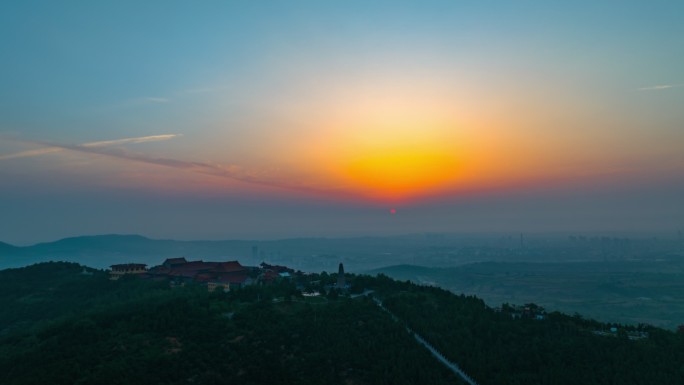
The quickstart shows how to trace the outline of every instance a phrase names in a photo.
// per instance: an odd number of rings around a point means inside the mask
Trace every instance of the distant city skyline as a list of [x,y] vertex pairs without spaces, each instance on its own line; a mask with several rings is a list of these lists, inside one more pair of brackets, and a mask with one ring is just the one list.
[[78,235],[119,233],[178,239],[268,239],[289,237],[379,235],[431,232],[641,232],[675,234],[684,226],[684,63],[684,4],[667,1],[610,3],[584,1],[557,3],[536,1],[511,3],[435,1],[419,2],[208,2],[197,4],[178,2],[36,2],[0,4],[0,53],[3,62],[0,85],[0,241],[23,245]]

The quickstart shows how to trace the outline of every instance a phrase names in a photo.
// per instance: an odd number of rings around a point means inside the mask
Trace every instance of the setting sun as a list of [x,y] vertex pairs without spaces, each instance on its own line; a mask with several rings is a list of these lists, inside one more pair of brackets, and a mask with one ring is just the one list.
[[[674,231],[684,224],[682,205],[684,158],[684,93],[681,9],[680,2],[623,7],[595,3],[483,5],[460,1],[432,3],[374,2],[360,6],[351,2],[220,2],[207,6],[170,6],[160,18],[158,7],[132,7],[124,1],[84,7],[14,3],[2,11],[6,57],[0,77],[0,199],[6,240],[29,242],[83,233],[143,232],[147,235],[220,238],[224,236],[267,237],[329,235],[366,231],[391,233],[487,230],[610,228]],[[372,214],[391,208],[401,207],[402,221],[376,222]]]
[[60,384],[269,384],[273,382],[337,384],[684,384],[684,41],[684,1],[276,1],[4,1],[0,5],[0,214],[0,385]]
[[311,160],[307,165],[316,164],[322,167],[321,174],[329,176],[331,184],[344,186],[345,190],[362,199],[404,201],[431,194],[448,187],[461,180],[465,176],[466,166],[472,167],[475,135],[469,129],[463,116],[452,104],[462,100],[456,95],[446,95],[434,81],[425,80],[419,84],[402,78],[384,75],[381,81],[372,82],[372,87],[362,82],[347,85],[346,89],[317,102],[317,111],[324,112],[320,121],[316,121],[318,129],[299,154],[309,154]]
[[383,198],[403,199],[430,190],[440,187],[454,179],[458,171],[458,163],[456,158],[448,152],[406,147],[402,148],[384,149],[362,155],[350,161],[347,171],[349,179],[360,187],[369,190],[371,196]]

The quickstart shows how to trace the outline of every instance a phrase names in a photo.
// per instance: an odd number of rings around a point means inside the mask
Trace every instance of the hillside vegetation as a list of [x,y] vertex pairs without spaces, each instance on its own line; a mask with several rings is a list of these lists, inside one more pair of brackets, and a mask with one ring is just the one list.
[[[406,329],[406,325],[426,339],[452,361],[457,363],[480,384],[684,384],[684,337],[680,334],[644,325],[633,326],[610,325],[558,313],[548,313],[544,319],[515,318],[487,307],[479,298],[455,295],[445,290],[396,281],[384,276],[346,276],[352,285],[351,295],[328,289],[336,276],[323,273],[301,278],[303,282],[282,281],[268,286],[252,286],[225,293],[208,293],[205,286],[170,287],[166,282],[126,277],[114,282],[103,272],[68,263],[43,263],[25,268],[0,271],[0,384],[294,384],[463,384],[462,380],[441,365]],[[325,293],[318,297],[303,297],[296,284]],[[357,295],[364,291],[378,299],[397,317],[396,321],[367,295]],[[630,340],[636,331],[648,337]],[[612,327],[619,331],[605,333]]]

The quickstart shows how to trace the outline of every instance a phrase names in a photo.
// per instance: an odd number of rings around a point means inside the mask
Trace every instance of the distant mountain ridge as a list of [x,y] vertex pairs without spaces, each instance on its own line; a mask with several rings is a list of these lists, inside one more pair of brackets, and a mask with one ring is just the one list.
[[83,236],[65,238],[52,242],[45,242],[26,247],[26,249],[32,250],[71,251],[75,249],[96,249],[109,248],[113,245],[134,245],[141,246],[154,240],[138,235],[129,235],[107,234],[109,235]]
[[388,259],[398,264],[409,260],[422,251],[433,254],[432,247],[451,247],[464,241],[464,237],[440,237],[427,233],[390,236],[370,236],[333,238],[319,237],[266,240],[196,240],[184,241],[164,239],[159,240],[137,235],[119,235],[115,234],[73,237],[24,247],[7,248],[0,251],[0,268],[25,266],[34,263],[48,261],[70,261],[106,269],[110,264],[136,262],[157,265],[167,258],[184,256],[191,259],[218,260],[237,259],[253,265],[263,261],[279,264],[284,264],[306,271],[336,271],[339,263],[344,262],[345,266],[357,271],[387,265]]
[[18,250],[20,248],[19,247],[3,242],[0,241],[0,254],[3,254],[7,252],[13,252]]
[[187,255],[191,256],[214,257],[222,256],[233,253],[243,254],[249,250],[250,241],[190,241],[156,240],[139,235],[127,235],[110,234],[104,235],[71,237],[52,242],[39,243],[31,246],[19,247],[4,243],[0,244],[0,268],[22,266],[33,263],[51,260],[68,260],[100,267],[106,267],[110,264],[132,261],[154,264],[161,262],[165,258]]
[[684,298],[673,294],[682,291],[681,272],[684,267],[684,254],[646,251],[634,258],[581,260],[583,251],[577,253],[579,258],[568,261],[546,257],[564,249],[562,245],[555,248],[532,250],[537,261],[508,259],[504,260],[490,260],[475,254],[489,249],[468,246],[468,239],[454,238],[436,239],[432,237],[415,235],[409,236],[341,238],[305,238],[264,241],[252,240],[195,241],[157,240],[138,235],[103,235],[74,237],[23,247],[0,242],[0,270],[50,261],[69,261],[102,269],[119,263],[144,263],[150,267],[161,264],[166,258],[185,257],[190,260],[219,261],[239,260],[245,266],[255,266],[262,262],[287,266],[307,272],[336,272],[340,263],[344,263],[345,271],[372,274],[382,273],[395,279],[444,288],[456,293],[474,294],[491,304],[532,302],[569,312],[577,312],[601,319],[633,323],[648,323],[672,329],[684,322]]
[[[157,240],[134,234],[123,235],[115,234],[73,237],[22,247],[6,244],[0,245],[0,269],[11,267],[20,267],[35,263],[49,261],[70,261],[100,268],[105,268],[112,264],[134,262],[156,265],[168,258],[185,256],[192,259],[215,260],[237,259],[249,263],[258,263],[265,260],[276,263],[284,263],[283,259],[301,262],[299,268],[311,267],[316,269],[327,268],[336,269],[341,257],[348,258],[356,258],[360,261],[366,260],[366,254],[379,256],[394,255],[415,246],[416,236],[339,238],[300,238],[262,241],[256,240],[206,240],[184,241],[163,239]],[[321,261],[327,261],[328,265],[322,265]]]

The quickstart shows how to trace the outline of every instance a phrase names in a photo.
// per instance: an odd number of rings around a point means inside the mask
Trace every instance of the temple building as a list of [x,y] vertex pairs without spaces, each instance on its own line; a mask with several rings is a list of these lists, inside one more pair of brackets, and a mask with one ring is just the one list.
[[346,284],[344,270],[343,265],[341,262],[339,265],[338,271],[337,286],[335,286],[339,289],[344,289],[346,288]]
[[143,274],[147,273],[146,266],[148,265],[144,264],[128,263],[130,264],[121,264],[111,265],[110,278],[112,280],[118,280],[122,276],[128,274]]
[[154,278],[165,278],[169,280],[173,286],[183,286],[187,283],[194,282],[202,284],[206,284],[209,291],[213,291],[219,288],[225,291],[246,286],[253,283],[250,269],[243,266],[237,261],[217,262],[205,262],[201,260],[193,261],[189,261],[184,258],[172,258],[164,261],[162,265],[153,267],[149,271],[150,276]]

